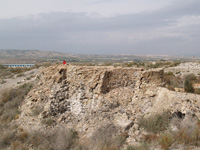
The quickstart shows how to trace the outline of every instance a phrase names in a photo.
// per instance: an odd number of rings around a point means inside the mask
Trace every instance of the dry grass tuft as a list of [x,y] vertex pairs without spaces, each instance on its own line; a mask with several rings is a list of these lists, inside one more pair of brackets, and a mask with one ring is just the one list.
[[174,141],[174,139],[171,133],[167,132],[163,133],[162,133],[159,138],[159,144],[160,144],[162,149],[167,150],[168,150],[173,143]]
[[156,133],[158,133],[167,129],[169,125],[170,121],[170,114],[171,116],[170,112],[164,112],[161,114],[157,114],[150,116],[147,118],[141,118],[139,121],[139,126],[143,128],[149,132]]
[[120,146],[122,145],[125,140],[127,136],[125,133],[120,135],[117,134],[118,131],[116,127],[112,124],[106,124],[108,125],[104,125],[99,128],[92,134],[91,141],[91,145],[90,147],[96,150],[119,150]]

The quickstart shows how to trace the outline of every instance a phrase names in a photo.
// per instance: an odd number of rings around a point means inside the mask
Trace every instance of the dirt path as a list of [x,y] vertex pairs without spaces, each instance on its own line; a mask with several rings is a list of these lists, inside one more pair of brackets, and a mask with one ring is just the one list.
[[0,94],[5,90],[10,88],[14,88],[15,87],[23,84],[26,83],[33,81],[37,76],[38,72],[39,74],[39,69],[35,69],[28,71],[24,73],[24,76],[19,77],[18,78],[16,74],[13,78],[7,79],[5,79],[6,82],[2,84],[0,84]]

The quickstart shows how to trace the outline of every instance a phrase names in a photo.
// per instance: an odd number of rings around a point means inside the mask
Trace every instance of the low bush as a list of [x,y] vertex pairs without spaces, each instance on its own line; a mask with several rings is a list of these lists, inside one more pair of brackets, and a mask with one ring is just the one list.
[[3,92],[0,99],[0,121],[6,124],[10,122],[14,119],[15,119],[16,115],[20,113],[18,109],[18,108],[21,104],[21,103],[32,87],[32,84],[25,84],[15,89],[9,89]]
[[144,135],[143,139],[145,140],[143,141],[150,143],[158,140],[158,136],[155,134],[146,134],[148,135]]
[[43,111],[43,107],[39,106],[37,106],[32,109],[32,114],[33,116],[37,116]]
[[117,128],[112,124],[107,124],[109,125],[104,125],[99,128],[92,134],[91,141],[92,144],[91,145],[92,148],[95,148],[99,150],[109,150],[107,149],[118,150],[119,148],[119,146],[123,143],[120,143],[124,140],[120,141],[122,140],[117,140],[118,136],[117,135]]
[[26,141],[28,137],[28,133],[26,132],[21,132],[17,134],[17,136],[18,140],[22,142]]
[[3,148],[9,146],[12,142],[16,140],[16,131],[14,130],[8,130],[4,131],[5,132],[1,135],[0,140],[0,148]]
[[128,132],[122,132],[122,133],[118,135],[115,139],[116,139],[115,142],[116,140],[116,144],[118,147],[122,146],[128,137]]
[[185,92],[192,93],[194,93],[194,89],[192,83],[189,79],[186,79],[184,84],[184,88]]
[[161,114],[157,114],[150,116],[147,118],[141,118],[139,121],[139,126],[150,132],[154,133],[158,133],[167,129],[169,125],[170,121],[170,119],[169,119],[171,114],[169,113],[171,112],[166,112],[168,111],[164,112]]
[[163,77],[163,81],[165,82],[166,86],[166,88],[167,86],[169,90],[174,90],[174,88],[183,88],[184,87],[183,80],[182,78],[181,80],[181,78],[174,75],[173,73],[169,72],[167,73],[165,73]]
[[195,93],[198,94],[200,94],[200,89],[195,89]]
[[2,66],[1,64],[0,69],[0,74],[1,78],[6,79],[6,78],[10,78],[17,74],[19,75],[17,75],[18,77],[23,76],[23,73],[32,69],[35,69],[32,67],[28,68],[24,67],[8,68],[10,67]]
[[51,130],[47,133],[43,132],[37,132],[30,134],[30,136],[28,138],[27,143],[33,145],[33,149],[48,150],[61,150],[74,149],[79,147],[78,134],[75,130],[71,129],[71,130],[64,128],[66,127],[60,126]]
[[49,126],[53,125],[55,122],[52,118],[49,117],[44,119],[40,122],[43,124]]
[[[28,135],[24,134],[26,133],[17,134],[17,130],[16,127],[11,127],[9,123],[14,119],[17,119],[20,113],[20,112],[18,108],[21,104],[25,97],[28,93],[32,87],[32,84],[25,84],[21,86],[20,86],[15,89],[11,89],[5,90],[2,94],[0,98],[0,149],[2,149],[5,147],[11,146],[18,150],[19,149],[23,150],[24,149],[22,145],[18,145],[19,141],[21,142],[25,141]],[[14,142],[17,140],[18,138],[18,142]]]
[[147,143],[143,143],[139,146],[128,145],[126,149],[127,150],[149,150],[150,149],[148,144]]
[[[183,145],[188,147],[193,146],[199,147],[200,145],[200,125],[199,120],[198,122],[196,118],[191,118],[179,119],[173,118],[171,124],[173,121],[173,119],[174,119],[178,120],[173,123],[177,128],[177,130],[175,131],[170,130],[170,128],[166,128],[166,125],[161,123],[153,123],[154,127],[155,125],[155,124],[159,124],[159,128],[161,129],[165,132],[157,132],[156,134],[152,134],[150,133],[146,135],[144,135],[144,137],[142,141],[144,143],[148,143],[148,145],[156,144],[160,145],[160,146],[163,150],[167,150],[171,149],[172,144],[174,146],[178,144]],[[149,130],[147,131],[153,132],[158,131],[157,128],[153,127],[151,123],[148,123],[149,124],[147,127],[147,123],[146,123],[141,122],[144,124],[145,124],[144,128]],[[130,146],[126,149],[129,150],[141,149],[138,147]],[[156,119],[150,118],[153,116],[151,116],[144,122],[148,122],[152,119],[152,123],[153,122],[160,119]],[[158,116],[155,118],[167,118],[165,117],[158,117]],[[163,127],[163,128],[160,128],[160,125],[164,126]],[[165,120],[166,119],[162,119],[160,120]],[[161,121],[157,121],[155,122],[160,122]],[[163,130],[165,128],[167,130]]]
[[133,67],[134,65],[134,63],[132,62],[126,62],[128,63],[123,63],[122,66],[125,67]]
[[28,150],[30,145],[33,150],[66,150],[71,149],[82,150],[84,149],[78,149],[81,148],[79,142],[78,137],[78,133],[74,130],[72,129],[70,130],[63,127],[58,127],[53,129],[49,129],[47,133],[47,131],[43,132],[39,131],[29,132],[19,129],[14,129],[10,128],[11,131],[6,131],[0,138],[0,149],[3,149],[7,147],[12,147],[12,149],[17,150]]
[[[198,127],[193,127],[189,128],[186,127],[182,128],[175,134],[175,138],[177,142],[182,144],[189,145],[200,146],[200,128]],[[194,122],[189,123],[192,124],[194,124]]]
[[11,146],[13,150],[28,150],[28,148],[24,146],[21,142],[17,141],[15,141],[11,143]]
[[17,75],[17,77],[21,77],[25,76],[24,73],[21,73]]
[[194,74],[190,74],[186,76],[185,79],[188,80],[193,81],[197,80],[197,78]]
[[174,139],[171,133],[167,132],[163,133],[162,133],[159,138],[159,143],[164,150],[168,150],[173,143],[174,141]]
[[2,79],[1,81],[0,79],[0,84],[3,84],[7,82],[6,80]]

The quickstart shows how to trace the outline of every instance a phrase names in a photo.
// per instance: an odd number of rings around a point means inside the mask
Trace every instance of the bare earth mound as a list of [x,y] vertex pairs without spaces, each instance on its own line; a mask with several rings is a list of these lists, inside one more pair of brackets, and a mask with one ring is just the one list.
[[[147,117],[153,114],[168,111],[172,114],[180,114],[187,118],[195,117],[200,118],[200,95],[182,93],[171,91],[163,87],[163,69],[145,70],[134,68],[96,67],[98,66],[90,67],[63,65],[57,65],[41,70],[39,77],[40,81],[36,87],[28,94],[21,108],[22,113],[17,121],[18,125],[28,130],[39,130],[43,131],[57,126],[62,125],[68,128],[73,128],[84,136],[81,137],[90,137],[97,128],[104,124],[114,124],[122,132],[126,131],[127,135],[126,144],[137,144],[147,132],[144,130],[138,127],[140,117]],[[53,120],[53,123],[49,125],[43,123],[46,119]],[[37,112],[36,116],[33,112]]]

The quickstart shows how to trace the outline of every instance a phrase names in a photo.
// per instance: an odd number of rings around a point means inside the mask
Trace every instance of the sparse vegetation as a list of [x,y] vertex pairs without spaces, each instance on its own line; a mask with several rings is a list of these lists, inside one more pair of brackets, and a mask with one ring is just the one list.
[[22,141],[25,139],[26,135],[24,134],[18,134],[17,136],[17,131],[16,127],[13,127],[8,124],[14,119],[17,119],[20,112],[18,108],[21,104],[23,100],[28,93],[32,87],[32,84],[25,84],[15,89],[11,89],[5,90],[2,94],[0,98],[0,147],[1,149],[10,145],[12,145],[15,147],[19,147],[23,148],[16,142],[13,142],[18,138]]
[[127,150],[149,150],[149,145],[147,143],[143,143],[139,146],[128,145],[126,149]]
[[166,85],[166,86],[169,90],[173,90],[174,92],[174,88],[183,88],[184,86],[183,80],[179,77],[174,75],[172,72],[167,72],[169,73],[165,73],[163,79]]
[[146,68],[159,68],[170,67],[174,67],[180,64],[180,62],[176,61],[158,61],[154,62],[150,62],[145,64]]
[[6,83],[6,80],[2,79],[0,82],[0,84],[2,84]]
[[93,134],[91,138],[91,143],[93,144],[92,147],[97,147],[97,149],[101,150],[105,150],[110,148],[116,146],[114,142],[114,137],[117,131],[116,127],[114,125],[110,124],[103,126],[97,129]]
[[163,148],[164,150],[168,150],[173,143],[174,142],[174,138],[172,134],[169,132],[165,132],[161,134],[159,138],[159,143],[162,149]]
[[53,125],[55,122],[52,118],[48,117],[48,118],[43,119],[41,123],[46,125],[49,126]]
[[141,118],[139,121],[139,126],[143,128],[149,132],[156,133],[158,133],[167,129],[169,125],[170,121],[170,112],[164,112],[161,114],[157,114],[150,116],[147,118]]
[[23,76],[23,73],[32,69],[32,67],[29,68],[23,67],[10,68],[5,66],[0,65],[0,75],[2,79],[12,78],[14,75],[17,75],[17,77]]
[[[182,118],[178,118],[178,116],[174,116],[169,114],[167,118],[169,117],[171,118],[170,121],[171,123],[173,120],[173,124],[178,128],[175,131],[171,130],[170,126],[169,125],[166,129],[166,125],[162,123],[158,123],[156,122],[160,122],[159,120],[166,120],[164,119],[157,119],[160,118],[166,118],[165,116],[163,117],[163,114],[156,114],[158,115],[153,115],[145,119],[141,123],[143,128],[149,131],[150,133],[145,135],[142,141],[140,146],[133,146],[129,145],[126,150],[131,150],[150,149],[146,147],[151,147],[152,143],[156,144],[156,145],[161,147],[164,150],[168,150],[177,145],[183,145],[188,147],[193,146],[200,146],[200,124],[198,120],[194,118],[195,117],[189,119],[189,118],[186,119]],[[159,132],[155,132],[156,130],[159,126]],[[150,122],[151,120],[156,123],[152,123]],[[144,122],[148,122],[148,126],[147,123],[144,123]],[[156,127],[151,127],[154,125]],[[145,142],[145,146],[144,148],[144,144]],[[164,121],[160,121],[163,122],[166,122]]]
[[19,150],[28,150],[30,145],[35,150],[37,149],[42,150],[56,150],[77,149],[81,146],[79,146],[78,134],[75,130],[71,129],[66,129],[63,127],[59,127],[55,129],[49,129],[47,133],[38,131],[32,133],[24,130],[22,129],[20,132],[20,128],[10,128],[12,129],[11,131],[7,130],[0,138],[0,147],[1,149],[10,146],[14,149]]
[[[39,100],[36,101],[33,93],[34,100],[30,100],[31,104],[31,110],[28,109],[27,117],[29,117],[28,122],[29,124],[29,119],[33,119],[33,125],[38,119],[42,123],[41,127],[38,131],[33,128],[33,132],[14,126],[15,120],[19,118],[20,111],[18,109],[24,98],[32,87],[32,85],[26,84],[15,89],[12,89],[5,91],[0,99],[0,149],[26,150],[30,149],[37,150],[91,150],[89,149],[98,150],[118,150],[126,148],[128,150],[146,150],[153,149],[152,147],[156,145],[156,148],[166,150],[173,149],[174,145],[200,146],[200,123],[195,121],[183,122],[185,115],[179,118],[179,124],[176,130],[172,130],[170,124],[173,118],[173,114],[167,111],[160,114],[155,114],[148,117],[142,118],[139,120],[139,135],[135,142],[139,146],[129,145],[127,147],[126,139],[130,136],[127,142],[136,134],[135,130],[138,130],[138,126],[130,126],[130,130],[126,132],[127,129],[122,130],[114,125],[112,124],[101,125],[97,130],[91,133],[91,137],[84,137],[74,129],[68,129],[65,127],[60,125],[55,117],[48,116],[47,118],[41,119],[42,115],[39,115],[46,106],[40,106]],[[165,80],[171,90],[175,90],[174,87],[180,87],[184,88],[184,80],[178,77],[171,72],[165,74]],[[188,80],[192,83],[199,79],[192,75],[184,79]],[[62,116],[62,120],[72,120],[73,122],[74,117],[68,119],[67,113]],[[133,63],[127,63],[124,67],[131,67],[137,64]],[[87,132],[92,130],[84,127],[82,128]],[[43,94],[42,92],[38,94],[37,91],[32,91],[37,95]],[[136,142],[141,138],[140,145]],[[45,94],[50,94],[47,89]],[[131,117],[131,112],[126,115]],[[42,101],[46,103],[46,99]],[[21,121],[22,117],[17,121]],[[152,96],[151,99],[155,99]],[[123,109],[121,112],[124,113]],[[108,112],[104,113],[107,115]]]
[[28,93],[32,87],[32,84],[25,84],[15,89],[9,89],[2,93],[0,100],[0,121],[3,122],[8,123],[12,121],[12,119],[15,119],[15,116],[20,113],[18,109],[18,108],[23,100],[24,98]]
[[194,74],[190,74],[186,76],[185,79],[191,81],[196,81],[197,79],[197,78]]
[[186,76],[183,78],[179,77],[181,76],[175,76],[172,72],[168,72],[164,74],[164,78],[163,78],[167,88],[170,90],[175,91],[175,88],[184,89],[181,91],[184,91],[188,93],[193,93],[200,94],[200,89],[196,88],[197,89],[194,89],[193,84],[196,83],[200,83],[200,77],[195,76],[194,74],[190,74]]
[[144,135],[144,138],[143,138],[145,142],[150,143],[158,140],[158,136],[155,134],[149,133],[151,134]]
[[185,92],[192,93],[194,93],[194,89],[190,80],[188,79],[186,79],[184,84],[184,88]]
[[17,77],[21,77],[25,76],[24,73],[21,73],[17,75]]
[[99,150],[119,150],[120,146],[124,143],[127,137],[127,133],[117,134],[117,129],[114,125],[110,124],[102,126],[96,130],[93,134],[91,138],[91,147],[95,148]]
[[35,116],[39,115],[42,111],[43,109],[43,107],[39,106],[37,106],[33,108],[32,111],[32,115]]

